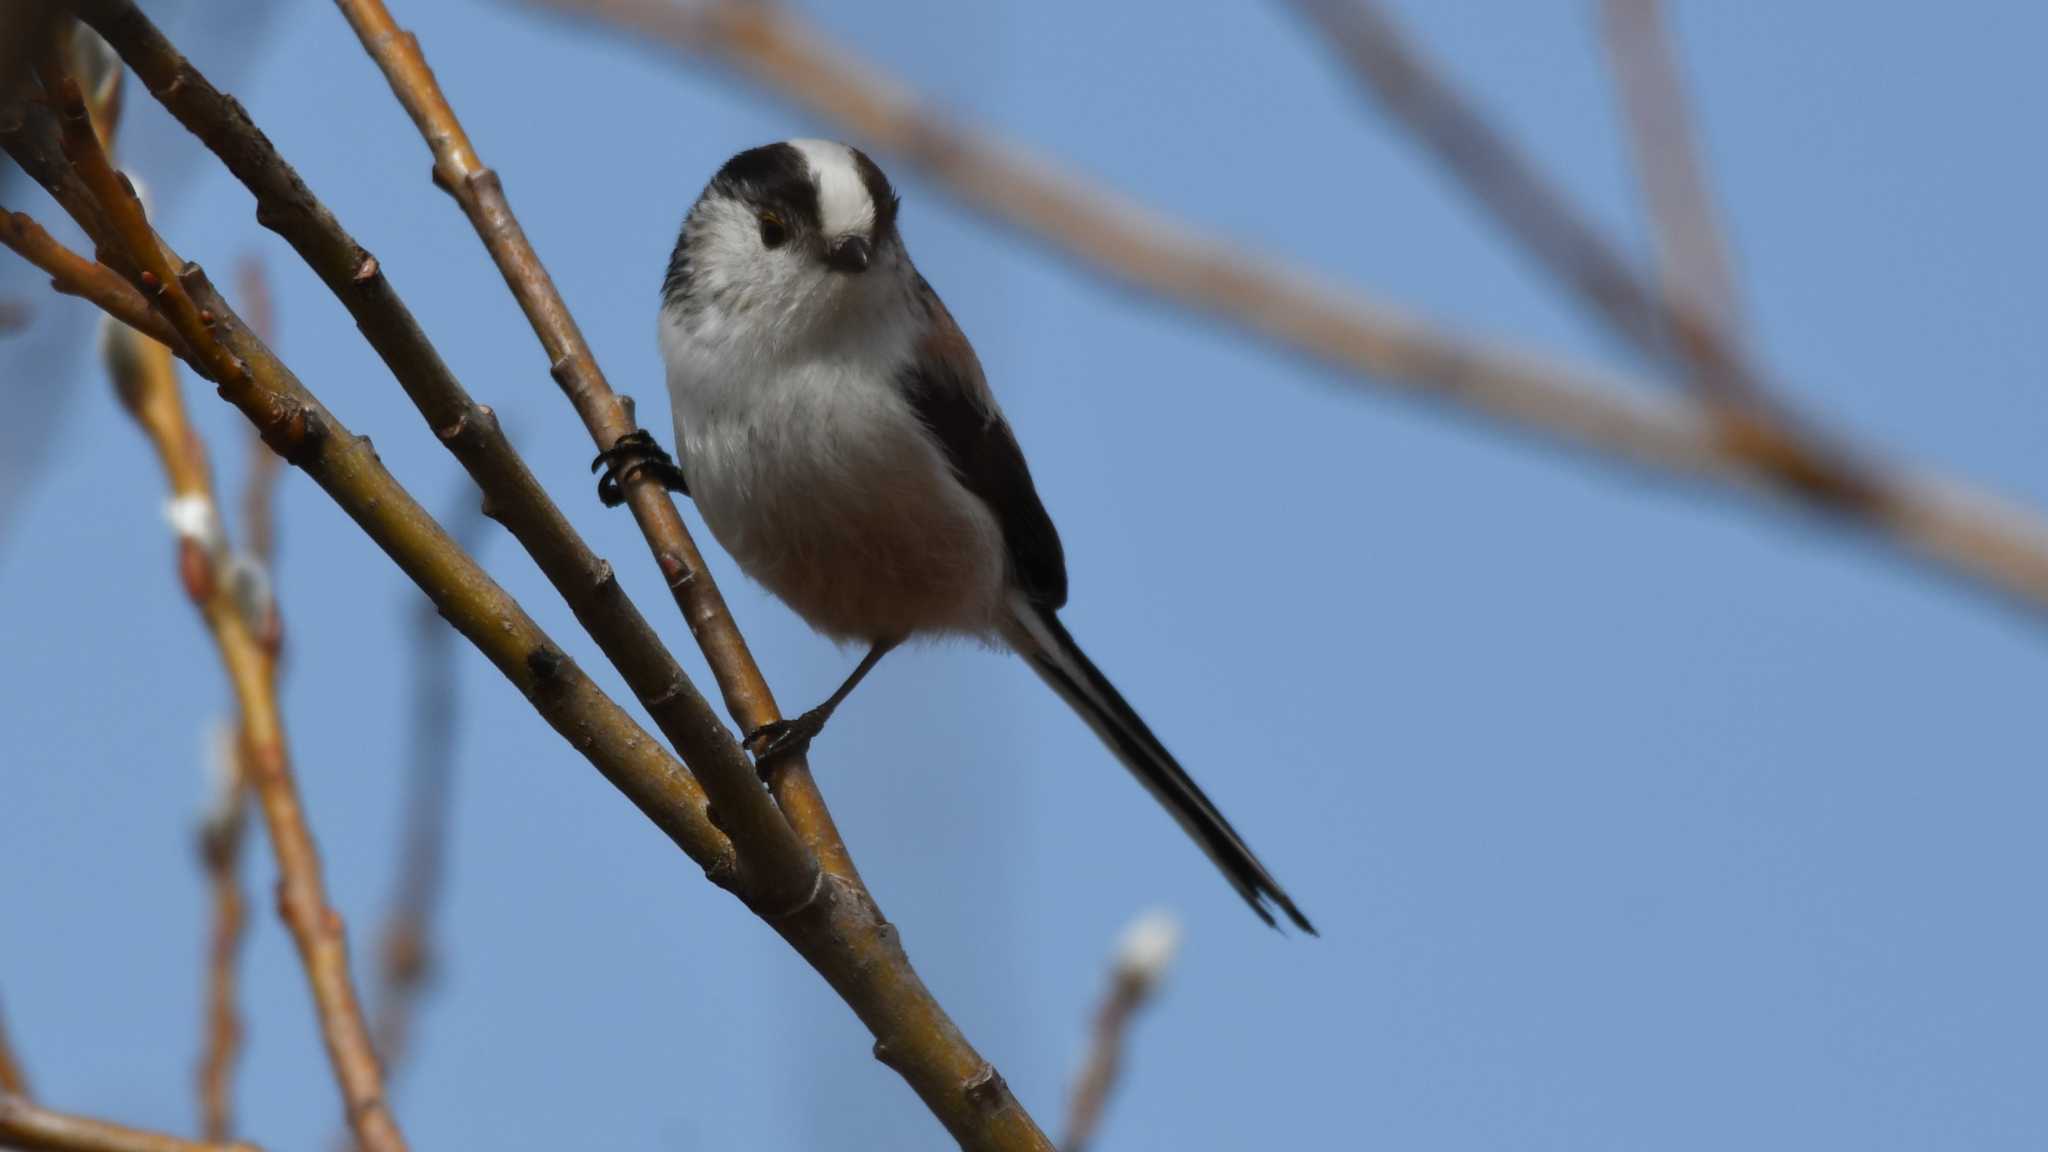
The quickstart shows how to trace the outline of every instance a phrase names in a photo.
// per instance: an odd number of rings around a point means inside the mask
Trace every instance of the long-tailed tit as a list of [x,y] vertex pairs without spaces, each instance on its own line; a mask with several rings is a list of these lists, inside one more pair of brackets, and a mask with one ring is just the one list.
[[[663,281],[659,336],[672,398],[680,471],[641,433],[599,458],[621,470],[655,469],[694,498],[708,527],[742,567],[819,631],[841,642],[864,641],[870,650],[842,686],[815,710],[748,737],[762,759],[807,744],[847,695],[892,647],[915,636],[967,635],[1015,650],[1077,712],[1203,848],[1260,917],[1273,924],[1270,902],[1303,930],[1314,930],[1237,833],[1070,636],[1056,615],[1068,594],[1062,545],[969,342],[910,259],[896,226],[899,199],[881,170],[861,151],[832,141],[796,140],[747,150],[725,163],[687,215]],[[617,482],[609,471],[601,491],[616,502]]]

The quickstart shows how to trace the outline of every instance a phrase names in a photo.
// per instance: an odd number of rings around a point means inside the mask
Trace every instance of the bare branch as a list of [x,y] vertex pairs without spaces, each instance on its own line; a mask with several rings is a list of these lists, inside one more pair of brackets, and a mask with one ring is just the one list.
[[1676,359],[1709,399],[1732,408],[1762,400],[1756,375],[1720,337],[1704,314],[1683,309],[1662,297],[1600,233],[1596,227],[1407,40],[1373,0],[1293,0],[1351,68],[1356,79],[1400,125],[1412,133],[1542,266],[1580,297],[1629,343],[1653,356]]
[[1661,292],[1666,299],[1682,301],[1711,320],[1726,339],[1735,339],[1739,317],[1737,297],[1728,257],[1705,176],[1662,0],[1600,0],[1605,35],[1640,181],[1654,225]]
[[[451,541],[382,466],[366,441],[350,433],[249,331],[194,264],[168,280],[175,258],[149,230],[137,206],[111,171],[95,173],[87,192],[104,187],[113,198],[108,212],[92,195],[65,199],[98,225],[113,223],[124,254],[138,265],[137,281],[154,294],[222,395],[262,428],[266,445],[306,471],[434,599],[440,611],[514,683],[548,722],[722,885],[735,883],[735,865],[730,845],[709,819],[705,797],[690,776],[578,669],[512,599]],[[32,123],[29,131],[6,134],[8,152],[45,186],[59,188],[77,175],[46,153],[51,133]],[[357,1021],[343,1048],[330,1047],[354,1069],[376,1069]],[[388,1124],[379,1093],[352,1110],[361,1137],[366,1116]],[[393,1147],[364,1139],[366,1148]]]
[[209,892],[209,920],[201,1053],[196,1077],[200,1100],[201,1132],[205,1139],[218,1142],[230,1139],[233,1128],[232,1091],[234,1068],[241,1047],[242,1029],[237,1001],[238,961],[247,923],[247,902],[242,883],[240,862],[246,834],[250,769],[245,741],[230,738],[227,747],[214,750],[220,761],[211,766],[213,791],[198,832],[199,853]]
[[720,0],[524,0],[530,5],[589,18],[628,34],[640,45],[662,45],[716,61],[860,140],[917,168],[967,206],[1049,245],[1085,269],[1215,318],[1344,372],[1357,382],[1372,382],[1486,417],[1502,427],[1660,474],[1715,483],[1844,519],[1945,572],[1983,584],[2036,613],[2048,608],[2048,529],[2033,512],[1955,481],[1866,457],[1847,478],[1823,468],[1767,425],[1713,416],[1594,370],[1562,364],[1546,356],[1449,333],[1179,224],[1031,159],[989,133],[957,127],[915,103],[899,84],[827,45],[785,7]]
[[[211,904],[204,1037],[198,1077],[203,1135],[207,1140],[224,1141],[232,1137],[232,1077],[242,1038],[236,991],[240,950],[246,930],[246,904],[241,873],[250,773],[245,749],[237,744],[216,768],[215,790],[199,832],[200,854],[207,878]],[[237,559],[238,577],[264,589],[257,602],[244,605],[273,665],[274,678],[281,668],[282,629],[274,598],[269,593],[275,562],[275,495],[283,463],[252,430],[249,437],[250,450],[241,504],[241,525],[249,540],[245,554]],[[247,256],[238,268],[238,281],[250,308],[252,329],[268,343],[274,330],[271,296],[259,262]]]
[[1119,940],[1112,967],[1110,985],[1093,1020],[1089,1050],[1071,1098],[1063,1152],[1082,1152],[1092,1144],[1108,1099],[1119,1078],[1130,1025],[1164,979],[1179,945],[1180,925],[1169,912],[1152,911],[1131,922]]
[[[162,457],[176,503],[182,507],[180,571],[188,594],[205,618],[236,693],[250,778],[266,820],[279,871],[279,906],[306,968],[334,1069],[359,1140],[371,1152],[402,1152],[406,1144],[383,1102],[382,1082],[351,979],[341,917],[327,902],[319,860],[290,768],[271,655],[251,627],[228,572],[228,554],[203,453],[185,415],[172,359],[161,344],[130,341],[131,347],[111,357],[122,397]],[[248,376],[246,367],[214,339],[211,318],[180,287],[128,181],[110,166],[74,80],[54,73],[44,82],[62,110],[64,154],[101,207],[144,289],[155,292],[158,306],[216,381]]]
[[171,347],[183,347],[168,323],[154,313],[145,298],[113,270],[67,249],[29,216],[0,207],[0,242],[49,275],[56,291],[87,300],[131,328]]
[[521,542],[703,783],[742,857],[739,883],[762,908],[780,911],[807,901],[817,889],[817,869],[769,799],[741,749],[617,582],[610,567],[590,549],[506,439],[492,410],[473,401],[445,365],[374,259],[338,223],[234,101],[218,91],[127,0],[81,0],[80,13],[121,53],[152,93],[221,158],[258,198],[258,220],[284,237],[346,307],[441,440],[485,492],[486,508]]
[[0,1146],[18,1149],[22,1152],[261,1152],[253,1145],[197,1142],[38,1108],[20,1096],[0,1092]]
[[[457,749],[459,698],[454,634],[429,602],[422,601],[415,622],[415,637],[409,668],[413,682],[405,694],[412,719],[396,889],[379,940],[373,1035],[388,1072],[395,1072],[408,1054],[416,1004],[438,964],[433,922],[442,894],[453,766]],[[485,521],[474,501],[465,499],[449,513],[450,531],[460,546],[473,553]]]
[[[483,164],[411,35],[398,26],[380,0],[337,0],[337,5],[383,72],[435,155],[434,180],[455,198],[479,235],[540,340],[554,378],[574,406],[599,450],[608,449],[639,427],[628,399],[614,393],[589,349],[575,321],[511,209],[496,173]],[[667,490],[653,476],[628,476],[622,488],[628,504],[743,733],[751,733],[782,718],[770,690]],[[770,785],[783,812],[825,869],[837,878],[858,883],[858,874],[802,754],[776,757],[768,767]]]
[[[438,609],[534,704],[536,711],[719,883],[730,885],[735,868],[730,845],[707,817],[705,796],[681,766],[592,683],[511,598],[456,546],[383,466],[366,440],[353,434],[251,333],[196,265],[185,264],[177,282],[199,315],[181,306],[175,321],[205,335],[205,355],[195,356],[224,396],[261,429],[265,445],[308,474],[435,602]],[[69,174],[60,157],[53,161],[43,148],[46,132],[2,134],[10,155],[44,187],[59,185]],[[80,211],[95,215],[99,206],[87,202]],[[165,266],[178,260],[165,248]],[[150,268],[151,287],[163,283]]]

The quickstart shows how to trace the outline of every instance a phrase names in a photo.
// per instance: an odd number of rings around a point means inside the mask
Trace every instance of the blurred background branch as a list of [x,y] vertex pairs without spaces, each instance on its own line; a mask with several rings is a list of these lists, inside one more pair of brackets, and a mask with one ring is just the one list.
[[[725,0],[523,0],[726,65],[775,94],[920,170],[971,208],[1046,242],[1086,268],[1219,318],[1358,377],[1477,411],[1505,426],[1657,472],[1711,481],[1844,518],[1920,559],[1998,591],[2037,614],[2048,610],[2048,527],[2035,512],[1948,478],[1873,459],[1850,461],[1771,417],[1732,425],[1589,369],[1443,331],[1177,224],[1025,156],[992,134],[953,125],[915,103],[899,84],[829,45],[791,11]],[[1372,7],[1352,0],[1298,0],[1329,25],[1362,71],[1524,239],[1634,342],[1662,348],[1666,307],[1542,179],[1421,63]],[[1706,379],[1747,381],[1711,329],[1678,317]],[[1757,409],[1746,385],[1718,396],[1746,414]]]
[[[368,1152],[402,1152],[406,1145],[384,1103],[381,1081],[350,975],[341,918],[328,902],[318,856],[291,771],[277,694],[274,653],[265,645],[232,569],[225,531],[202,450],[184,411],[173,357],[163,345],[115,328],[108,355],[117,391],[158,452],[173,491],[172,518],[180,536],[180,571],[188,596],[202,612],[235,692],[250,777],[266,821],[280,876],[279,909],[299,948],[351,1122]],[[43,86],[59,112],[64,156],[93,199],[122,256],[135,269],[138,286],[156,293],[157,306],[214,379],[226,383],[248,374],[245,366],[218,344],[213,333],[216,317],[188,298],[128,179],[111,166],[73,78],[53,67],[46,67]]]
[[[203,1137],[220,1143],[233,1135],[233,1079],[243,1033],[238,1002],[238,966],[247,924],[242,872],[251,768],[246,747],[236,740],[217,758],[209,803],[199,831],[199,848],[211,899],[205,1026],[198,1076]],[[276,495],[283,464],[253,432],[246,438],[246,470],[240,505],[240,524],[249,542],[232,567],[245,592],[244,605],[271,664],[273,680],[281,676],[283,653],[282,625],[273,594],[276,553]],[[256,332],[267,342],[274,340],[275,324],[272,295],[260,261],[245,255],[238,268],[237,280]]]
[[1091,1024],[1089,1045],[1071,1094],[1062,1152],[1082,1152],[1093,1145],[1109,1098],[1120,1078],[1131,1025],[1162,983],[1179,948],[1181,929],[1177,918],[1161,909],[1140,915],[1127,926],[1116,945],[1107,988]]
[[[377,946],[377,978],[372,1001],[373,1038],[389,1079],[408,1061],[417,1006],[439,967],[435,922],[445,886],[447,844],[452,816],[452,784],[461,728],[456,633],[428,600],[421,599],[413,614],[414,637],[404,700],[410,719],[395,884]],[[457,545],[478,555],[489,523],[467,483],[443,519]]]
[[1661,294],[1707,317],[1726,340],[1739,339],[1739,306],[1728,247],[1722,235],[1663,0],[1599,0],[1604,35],[1639,181],[1652,224]]
[[252,1145],[197,1142],[37,1107],[23,1097],[0,1091],[0,1146],[27,1152],[261,1152]]

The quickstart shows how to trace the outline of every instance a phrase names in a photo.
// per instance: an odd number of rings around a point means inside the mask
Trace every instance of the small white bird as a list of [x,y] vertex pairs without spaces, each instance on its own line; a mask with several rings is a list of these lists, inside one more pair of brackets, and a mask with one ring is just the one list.
[[[1014,649],[1066,700],[1207,852],[1260,917],[1274,924],[1268,901],[1304,931],[1315,931],[1231,826],[1067,633],[1055,614],[1068,598],[1062,545],[969,342],[911,261],[895,226],[899,200],[881,169],[857,149],[831,141],[795,140],[744,151],[723,165],[686,217],[664,279],[658,332],[673,403],[680,470],[641,432],[598,459],[624,473],[650,468],[693,497],[712,532],[746,572],[828,637],[869,644],[869,652],[841,687],[817,709],[748,738],[761,759],[807,744],[837,706],[890,649],[913,636],[965,635]],[[609,471],[599,489],[611,504],[619,494]]]

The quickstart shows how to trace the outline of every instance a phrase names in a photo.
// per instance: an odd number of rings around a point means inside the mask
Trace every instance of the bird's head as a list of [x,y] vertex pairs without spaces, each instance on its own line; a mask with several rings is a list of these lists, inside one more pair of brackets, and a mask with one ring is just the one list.
[[752,148],[729,159],[712,179],[688,215],[671,259],[663,291],[665,308],[709,312],[732,324],[766,322],[789,334],[856,317],[863,303],[894,297],[911,274],[895,224],[899,199],[881,169],[860,150],[837,142],[799,139]]

